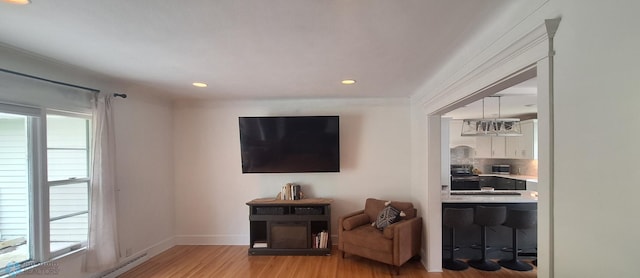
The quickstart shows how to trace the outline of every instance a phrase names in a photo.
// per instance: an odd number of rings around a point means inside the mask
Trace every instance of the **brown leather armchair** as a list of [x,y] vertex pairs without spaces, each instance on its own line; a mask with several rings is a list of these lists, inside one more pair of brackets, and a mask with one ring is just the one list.
[[364,210],[357,211],[346,215],[339,218],[339,226],[338,230],[339,242],[338,246],[342,253],[342,258],[347,253],[356,255],[391,265],[395,267],[396,274],[399,274],[399,267],[413,257],[420,253],[421,244],[422,218],[417,216],[417,211],[410,202],[396,202],[392,201],[390,205],[406,214],[401,220],[386,227],[381,231],[371,225],[377,218],[379,213],[384,209],[386,201],[369,198],[366,201]]

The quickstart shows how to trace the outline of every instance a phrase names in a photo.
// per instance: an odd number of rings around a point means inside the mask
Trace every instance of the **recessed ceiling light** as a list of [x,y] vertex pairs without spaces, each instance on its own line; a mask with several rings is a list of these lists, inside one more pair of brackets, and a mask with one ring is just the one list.
[[25,5],[31,3],[31,1],[29,0],[1,0],[4,2],[14,4],[21,5]]
[[341,83],[345,85],[352,85],[356,83],[356,80],[350,79],[344,79],[346,80],[342,80]]
[[199,82],[196,82],[192,83],[193,86],[201,88],[207,87],[207,85],[208,84]]

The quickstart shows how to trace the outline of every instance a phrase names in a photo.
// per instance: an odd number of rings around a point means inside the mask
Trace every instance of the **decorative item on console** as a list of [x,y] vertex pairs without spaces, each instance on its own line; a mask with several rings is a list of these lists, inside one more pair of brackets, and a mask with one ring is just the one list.
[[281,190],[282,191],[277,194],[276,199],[279,200],[300,200],[304,198],[304,194],[301,189],[301,186],[297,184],[292,183],[288,183],[284,185],[283,185]]

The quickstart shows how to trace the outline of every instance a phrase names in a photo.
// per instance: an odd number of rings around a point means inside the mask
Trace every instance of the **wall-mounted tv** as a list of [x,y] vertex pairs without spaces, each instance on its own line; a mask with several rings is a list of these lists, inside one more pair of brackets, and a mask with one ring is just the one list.
[[340,172],[339,123],[339,116],[287,116],[285,117],[239,117],[239,122],[242,168],[242,173],[287,173],[310,172]]

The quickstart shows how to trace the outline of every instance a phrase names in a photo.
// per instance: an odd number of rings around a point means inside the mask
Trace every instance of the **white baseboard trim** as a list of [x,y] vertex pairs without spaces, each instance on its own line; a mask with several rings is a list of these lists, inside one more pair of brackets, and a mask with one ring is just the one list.
[[92,277],[109,278],[115,278],[124,273],[143,263],[153,257],[163,252],[176,245],[174,237],[170,237],[151,246],[147,248],[129,256],[120,258],[120,261],[117,266],[109,270],[104,271]]
[[[246,235],[180,235],[175,237],[175,245],[249,245],[249,237]],[[332,234],[332,244],[337,246],[338,242],[338,236]]]
[[179,235],[175,237],[175,245],[249,245],[249,235]]
[[[175,237],[170,237],[166,239],[151,246],[144,251],[148,254],[149,259],[150,258],[159,254],[167,250],[176,245],[175,241]],[[134,254],[135,255],[138,253]]]
[[425,249],[421,249],[420,254],[420,261],[424,269],[428,271],[426,272],[443,272],[443,269],[441,268],[431,268],[431,269],[426,266],[428,266],[427,253]]

